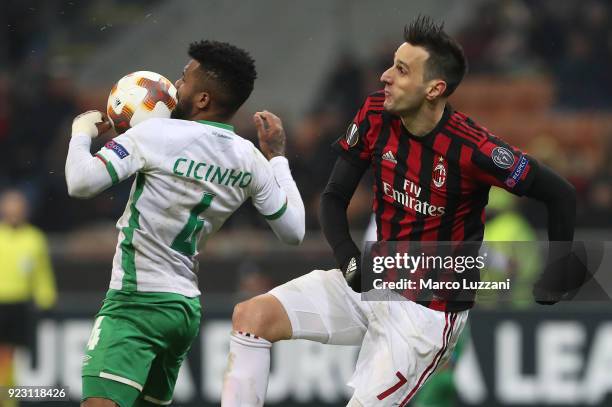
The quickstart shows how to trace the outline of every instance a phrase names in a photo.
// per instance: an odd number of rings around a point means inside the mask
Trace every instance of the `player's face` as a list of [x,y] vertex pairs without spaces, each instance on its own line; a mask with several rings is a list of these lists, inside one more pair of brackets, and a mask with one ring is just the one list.
[[407,43],[403,43],[397,50],[394,57],[393,65],[382,74],[380,80],[385,84],[384,91],[385,95],[384,108],[390,112],[400,116],[419,109],[425,101],[427,85],[424,81],[424,75],[425,63],[429,56],[429,54],[424,48]]
[[192,116],[194,108],[193,98],[196,91],[196,77],[197,73],[195,71],[199,65],[198,61],[190,60],[188,64],[184,68],[182,77],[175,82],[175,86],[177,90],[177,104],[175,108],[171,113],[171,117],[177,119],[182,119],[187,120]]

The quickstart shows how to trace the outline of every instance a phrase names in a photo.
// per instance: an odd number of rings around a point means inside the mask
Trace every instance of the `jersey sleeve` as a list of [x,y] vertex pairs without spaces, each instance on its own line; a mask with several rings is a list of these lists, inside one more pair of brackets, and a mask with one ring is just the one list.
[[269,162],[258,149],[252,146],[254,156],[252,168],[251,198],[254,206],[266,219],[273,220],[278,218],[283,215],[287,208],[287,196],[285,192],[278,183],[276,179],[272,168]]
[[336,151],[343,157],[354,164],[361,166],[370,162],[372,154],[372,146],[368,137],[371,125],[369,118],[369,113],[379,114],[383,111],[384,94],[379,92],[368,96],[368,97],[351,122],[348,127],[345,134],[339,138],[332,144],[332,148]]
[[110,177],[113,185],[124,180],[145,167],[145,159],[142,153],[142,148],[139,148],[138,143],[141,138],[135,129],[130,129],[125,133],[116,137],[104,145],[94,156],[103,162]]
[[485,184],[499,187],[519,196],[525,195],[532,183],[535,175],[538,169],[538,163],[534,158],[527,155],[517,148],[505,142],[499,138],[489,133],[485,139],[474,152],[472,159],[475,166],[474,175],[477,180]]

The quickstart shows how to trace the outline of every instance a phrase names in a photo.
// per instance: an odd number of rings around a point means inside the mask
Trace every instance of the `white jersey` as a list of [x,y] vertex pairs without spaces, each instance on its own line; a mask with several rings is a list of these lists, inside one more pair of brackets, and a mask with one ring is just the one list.
[[[212,122],[169,119],[150,119],[136,126],[106,144],[95,156],[103,162],[114,185],[136,173],[127,206],[117,225],[119,232],[117,248],[114,258],[110,288],[129,291],[171,292],[193,297],[200,294],[197,281],[198,262],[196,257],[200,239],[208,239],[243,202],[250,197],[257,210],[269,220],[280,218],[287,209],[287,195],[276,179],[272,165],[251,142],[236,135],[230,125]],[[67,179],[70,156],[67,162]]]

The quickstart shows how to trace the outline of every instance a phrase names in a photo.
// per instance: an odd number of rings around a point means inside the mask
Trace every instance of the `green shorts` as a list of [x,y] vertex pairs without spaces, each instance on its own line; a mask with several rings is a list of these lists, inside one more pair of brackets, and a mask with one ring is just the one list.
[[200,297],[188,298],[178,294],[166,293],[126,292],[110,289],[100,311],[97,315],[91,335],[86,346],[82,369],[83,387],[82,400],[94,397],[111,399],[121,407],[137,405],[166,405],[170,404],[179,369],[199,331],[201,314]]

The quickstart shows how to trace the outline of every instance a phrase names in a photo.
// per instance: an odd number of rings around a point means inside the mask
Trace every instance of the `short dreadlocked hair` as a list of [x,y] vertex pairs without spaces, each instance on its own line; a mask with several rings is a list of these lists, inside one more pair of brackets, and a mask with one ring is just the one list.
[[430,80],[438,77],[448,84],[443,96],[450,96],[461,82],[467,71],[467,61],[462,48],[460,44],[449,36],[444,30],[444,23],[436,24],[429,16],[419,16],[404,28],[404,41],[412,45],[422,47],[429,53],[429,57],[425,65],[425,80]]
[[254,61],[248,52],[228,43],[207,40],[191,43],[188,52],[189,56],[200,63],[200,69],[207,79],[214,82],[216,91],[215,101],[227,116],[233,115],[248,98],[252,92],[257,75]]

